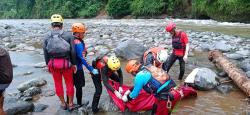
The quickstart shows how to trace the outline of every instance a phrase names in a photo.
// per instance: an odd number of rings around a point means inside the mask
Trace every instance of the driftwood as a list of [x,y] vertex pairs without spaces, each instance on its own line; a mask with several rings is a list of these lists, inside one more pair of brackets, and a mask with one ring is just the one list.
[[244,72],[231,62],[224,56],[223,55],[222,53],[216,50],[209,52],[209,57],[208,55],[209,60],[213,62],[217,67],[223,69],[228,75],[236,84],[238,87],[246,93],[249,98],[250,96],[250,79],[248,79],[246,73]]

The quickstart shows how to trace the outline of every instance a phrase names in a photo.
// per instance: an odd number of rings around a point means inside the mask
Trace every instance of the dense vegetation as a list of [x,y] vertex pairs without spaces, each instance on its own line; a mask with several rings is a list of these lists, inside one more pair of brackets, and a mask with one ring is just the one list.
[[65,18],[89,18],[94,17],[98,15],[100,11],[104,11],[110,16],[117,18],[121,18],[128,15],[132,16],[132,18],[150,18],[161,15],[166,15],[170,17],[187,18],[192,18],[213,19],[221,21],[233,21],[250,22],[250,0],[0,0],[0,18],[48,18],[51,14],[56,13],[62,14]]

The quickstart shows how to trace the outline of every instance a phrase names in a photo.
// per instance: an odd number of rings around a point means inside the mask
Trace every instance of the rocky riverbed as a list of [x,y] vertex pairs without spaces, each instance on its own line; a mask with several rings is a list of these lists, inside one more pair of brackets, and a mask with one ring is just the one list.
[[[14,69],[14,85],[9,86],[11,90],[7,91],[7,99],[9,96],[10,100],[6,102],[9,107],[17,98],[22,104],[30,105],[30,109],[26,109],[23,111],[35,111],[34,114],[69,114],[66,112],[58,109],[59,104],[58,99],[54,96],[52,79],[47,72],[42,58],[43,52],[41,48],[44,34],[50,29],[50,25],[49,20],[0,20],[0,46],[5,48],[12,52],[11,54],[13,62],[16,66]],[[84,22],[88,28],[85,39],[85,43],[89,46],[88,51],[89,51],[88,58],[90,62],[95,57],[94,52],[98,54],[115,54],[125,59],[138,58],[142,53],[146,49],[153,46],[159,46],[167,48],[171,53],[171,40],[169,34],[165,32],[164,27],[168,21],[165,20],[65,20],[65,30],[69,31],[72,22]],[[180,26],[179,27],[186,31],[189,38],[190,47],[189,61],[185,75],[189,74],[191,70],[197,67],[206,67],[212,69],[215,73],[219,72],[213,66],[207,59],[207,52],[216,49],[221,51],[236,64],[245,71],[250,78],[250,39],[249,39],[235,35],[227,35],[217,32],[206,32],[194,31],[195,29],[190,26],[190,22],[175,20]],[[244,105],[245,96],[238,88],[231,84],[228,87],[224,85],[221,89],[225,92],[223,89],[233,89],[232,93],[221,94],[216,92],[199,92],[198,99],[185,100],[180,104],[179,111],[175,114],[181,114],[187,112],[191,114],[213,113],[214,114],[228,114],[226,113],[244,114],[245,111],[249,111],[249,106]],[[94,91],[94,87],[91,80],[88,75],[87,75],[84,99],[83,99],[87,106],[75,111],[74,114],[91,113],[90,108],[92,97],[86,95],[92,95]],[[103,111],[108,111],[114,114],[119,114],[118,109],[113,105],[104,89],[103,95],[101,99],[100,105]],[[21,84],[26,81],[42,77],[49,83],[47,85],[40,87],[42,85],[27,84],[22,86],[31,86],[23,88],[18,87],[19,91],[14,89],[17,89],[17,84]],[[178,74],[178,66],[174,66],[170,73],[175,78]],[[130,84],[132,83],[132,79],[128,77],[125,77],[125,83]],[[212,95],[216,95],[215,97],[207,100],[205,98]],[[238,99],[227,104],[223,102],[226,102],[236,98]],[[225,99],[225,101],[211,101],[214,99],[221,99]],[[208,109],[203,110],[208,103]],[[246,25],[245,29],[249,29],[248,25]],[[124,59],[123,64],[124,65],[126,61]],[[41,83],[44,80],[39,79]],[[203,27],[207,27],[205,23]],[[207,28],[211,28],[208,24]],[[22,90],[22,94],[18,92]],[[39,111],[45,110],[42,112],[36,112]]]

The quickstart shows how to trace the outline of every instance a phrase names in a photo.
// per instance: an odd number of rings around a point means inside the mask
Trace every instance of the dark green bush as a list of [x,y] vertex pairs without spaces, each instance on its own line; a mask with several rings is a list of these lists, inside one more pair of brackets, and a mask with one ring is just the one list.
[[130,1],[132,0],[108,0],[107,7],[106,5],[106,10],[109,16],[113,16],[115,18],[121,17],[129,14],[130,12],[130,7],[129,9],[130,5]]
[[164,10],[165,3],[164,0],[133,0],[132,4],[131,5],[132,15],[137,16],[153,16],[161,14]]
[[223,21],[250,21],[250,1],[248,0],[208,0],[197,0],[193,1],[193,11],[196,17],[201,18],[198,16],[203,16],[205,15],[213,19]]
[[96,16],[101,9],[102,8],[102,4],[100,3],[94,3],[96,4],[88,5],[89,6],[85,8],[80,11],[79,14],[80,17],[88,18]]

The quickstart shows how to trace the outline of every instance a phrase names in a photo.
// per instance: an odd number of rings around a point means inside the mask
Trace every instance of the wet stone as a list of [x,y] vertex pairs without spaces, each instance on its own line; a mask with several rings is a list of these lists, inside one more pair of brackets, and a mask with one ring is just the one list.
[[35,105],[34,113],[35,112],[41,112],[47,108],[49,106],[47,105],[42,104],[39,104]]
[[216,88],[219,92],[223,94],[227,94],[232,91],[233,87],[232,85],[228,84],[222,84],[216,87]]

